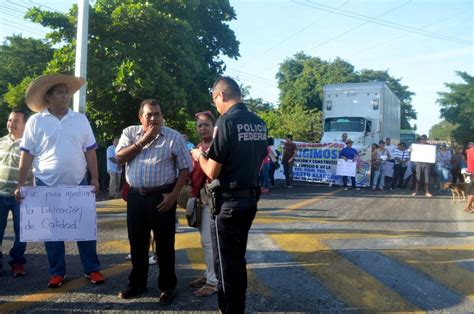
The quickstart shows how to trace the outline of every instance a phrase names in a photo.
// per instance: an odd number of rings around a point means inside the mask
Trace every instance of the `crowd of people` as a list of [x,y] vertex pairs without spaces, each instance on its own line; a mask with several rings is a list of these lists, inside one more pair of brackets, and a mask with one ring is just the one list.
[[[132,266],[127,285],[117,296],[123,299],[137,298],[147,291],[148,273],[150,263],[149,254],[150,241],[154,243],[155,262],[159,268],[158,285],[160,292],[158,302],[162,305],[171,305],[176,295],[177,277],[175,271],[175,243],[177,198],[188,181],[191,187],[186,206],[187,213],[196,211],[198,228],[205,259],[205,273],[189,282],[195,296],[203,297],[218,293],[218,307],[224,313],[244,313],[247,282],[245,255],[249,230],[256,214],[259,197],[275,184],[274,172],[280,167],[280,154],[287,189],[293,187],[293,168],[298,149],[290,134],[286,136],[281,153],[274,148],[274,139],[268,138],[266,124],[243,104],[240,88],[232,78],[222,77],[217,79],[212,87],[212,101],[220,116],[217,120],[210,111],[195,113],[196,131],[201,141],[195,146],[179,132],[163,125],[162,103],[155,99],[143,99],[138,110],[140,124],[126,127],[107,150],[107,171],[110,177],[109,196],[114,199],[121,196],[120,179],[124,170],[128,188],[127,199],[127,228]],[[94,192],[99,191],[98,169],[96,153],[97,145],[90,123],[84,114],[75,112],[69,108],[71,97],[86,81],[81,78],[69,75],[56,74],[39,76],[28,87],[25,98],[28,108],[37,113],[28,118],[27,112],[17,109],[11,112],[7,122],[8,134],[0,139],[0,246],[3,239],[9,211],[12,211],[15,240],[9,253],[12,276],[25,276],[25,243],[20,241],[20,203],[23,199],[21,187],[30,186],[90,185]],[[471,175],[474,171],[474,143],[469,143],[469,149],[465,152],[458,146],[452,151],[445,145],[439,145],[434,166],[428,163],[410,163],[411,148],[402,143],[396,146],[388,139],[372,145],[371,164],[371,190],[385,190],[386,162],[393,162],[393,174],[390,189],[406,188],[408,183],[405,173],[411,167],[415,191],[412,195],[417,195],[420,183],[424,184],[426,197],[431,197],[429,186],[430,178],[440,187],[449,182],[465,184],[468,200],[465,210],[472,212],[473,192]],[[44,243],[49,265],[48,288],[62,287],[66,275],[65,246],[63,241],[48,241]],[[104,283],[95,240],[76,241],[85,277],[93,284]],[[352,147],[353,141],[344,133],[341,137],[346,146],[340,151],[339,158],[353,161],[359,159],[359,152]],[[350,179],[352,188],[358,190],[355,177],[343,176],[343,185],[345,190]],[[423,134],[417,143],[427,145],[427,137]],[[0,250],[0,267],[3,267],[2,254]],[[467,167],[466,174],[460,171]]]
[[[260,118],[246,109],[238,83],[228,77],[219,77],[212,87],[212,102],[220,116],[217,120],[210,111],[195,113],[196,129],[201,141],[195,147],[181,133],[164,125],[160,102],[155,99],[143,99],[138,110],[140,124],[126,127],[107,150],[107,171],[109,175],[109,198],[124,196],[127,202],[127,227],[132,267],[126,287],[117,296],[123,299],[137,298],[147,291],[148,271],[151,262],[148,255],[150,242],[154,242],[155,260],[159,267],[158,286],[160,293],[158,301],[161,305],[171,305],[176,295],[177,277],[175,271],[175,243],[177,198],[188,181],[192,187],[186,206],[198,213],[198,227],[205,258],[206,272],[188,284],[197,289],[192,293],[199,298],[217,293],[219,310],[224,313],[244,313],[247,283],[245,255],[249,230],[256,214],[259,196],[275,180],[271,175],[278,160],[278,153],[269,147],[266,124]],[[85,115],[72,111],[69,107],[72,95],[85,83],[84,79],[69,75],[53,74],[40,76],[28,86],[25,97],[27,105],[35,114],[28,118],[27,113],[16,109],[12,111],[7,122],[8,134],[0,140],[1,161],[0,166],[0,246],[3,239],[9,212],[13,214],[15,240],[10,251],[12,276],[25,276],[25,243],[20,241],[20,204],[24,199],[22,187],[32,186],[90,185],[92,193],[99,191],[98,169],[96,153],[97,145],[91,126]],[[63,285],[66,274],[65,251],[64,241],[48,241],[44,243],[49,265],[48,288],[56,288]],[[85,277],[93,284],[102,284],[106,280],[102,273],[95,240],[76,241]],[[123,194],[120,188],[120,179],[125,169],[127,193]],[[3,267],[2,254],[0,249],[0,266]]]

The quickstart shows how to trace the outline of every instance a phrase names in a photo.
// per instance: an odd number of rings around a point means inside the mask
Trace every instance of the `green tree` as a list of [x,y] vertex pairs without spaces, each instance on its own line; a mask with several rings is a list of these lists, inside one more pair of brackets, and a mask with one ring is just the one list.
[[409,91],[407,86],[400,84],[401,79],[397,79],[390,76],[387,71],[377,71],[366,69],[359,72],[354,71],[354,66],[338,57],[332,62],[325,61],[317,57],[312,57],[300,52],[292,57],[294,58],[288,58],[282,63],[276,76],[280,93],[280,107],[286,109],[300,104],[307,109],[315,109],[322,110],[323,88],[325,84],[378,81],[385,81],[401,102],[401,128],[410,129],[411,127],[409,121],[416,118],[416,113],[411,104],[411,97],[415,94]]
[[453,136],[456,141],[460,143],[465,143],[474,139],[474,77],[465,72],[457,71],[456,74],[463,79],[464,83],[445,83],[445,86],[451,91],[447,92],[439,92],[439,97],[437,102],[441,107],[440,112],[442,117],[449,122],[456,125],[455,129],[453,131]]
[[[24,100],[24,93],[26,88],[30,81],[30,76],[36,76],[42,74],[53,55],[53,50],[47,41],[30,38],[25,38],[20,35],[13,35],[6,38],[2,45],[0,45],[0,121],[6,121],[11,109],[15,107],[26,107]],[[2,134],[6,132],[5,123],[2,123]]]
[[[187,129],[186,125],[196,111],[207,108],[210,100],[208,90],[213,81],[223,70],[224,64],[220,57],[224,55],[233,58],[238,58],[238,41],[227,23],[236,18],[235,12],[227,0],[192,1],[182,0],[173,1],[161,0],[97,0],[89,12],[88,80],[87,85],[88,90],[86,111],[96,130],[95,134],[100,144],[106,144],[126,126],[137,123],[137,112],[140,101],[147,98],[156,98],[160,100],[167,125],[183,130]],[[62,47],[55,52],[54,59],[48,66],[48,72],[72,73],[74,65],[75,34],[77,7],[73,6],[67,14],[45,11],[38,8],[31,9],[27,15],[29,19],[54,30],[46,36],[56,44],[64,43]]]
[[275,109],[273,110],[260,112],[259,115],[265,122],[267,126],[269,135],[275,138],[284,138],[288,134],[292,134],[295,141],[305,141],[310,142],[319,141],[322,134],[321,112],[316,109],[307,110],[300,105],[297,105],[287,109]]
[[299,51],[293,58],[288,58],[282,63],[276,76],[280,93],[280,106],[284,109],[293,107],[297,105],[301,105],[306,109],[315,109],[322,110],[322,96],[323,86],[330,83],[342,83],[356,80],[353,66],[340,58],[336,58],[333,62],[324,61],[316,57],[311,57]]
[[429,138],[433,139],[437,139],[445,141],[450,141],[454,140],[453,133],[456,128],[456,126],[452,124],[445,120],[443,120],[438,123],[432,126],[429,131]]

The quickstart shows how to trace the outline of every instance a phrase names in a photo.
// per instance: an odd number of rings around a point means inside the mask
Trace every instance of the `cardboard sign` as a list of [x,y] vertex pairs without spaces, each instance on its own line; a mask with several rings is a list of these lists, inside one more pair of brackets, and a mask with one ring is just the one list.
[[21,203],[20,208],[20,241],[25,242],[71,241],[75,241],[96,240],[97,235],[96,220],[96,211],[95,194],[92,186],[59,186],[53,187],[39,186],[37,187],[25,187],[21,188],[21,192],[24,198]]
[[356,175],[356,168],[357,164],[355,161],[349,160],[345,161],[344,159],[338,159],[337,162],[336,175],[340,176],[344,176],[355,177]]
[[411,156],[410,161],[414,162],[435,163],[436,157],[436,145],[420,144],[412,144],[411,147]]

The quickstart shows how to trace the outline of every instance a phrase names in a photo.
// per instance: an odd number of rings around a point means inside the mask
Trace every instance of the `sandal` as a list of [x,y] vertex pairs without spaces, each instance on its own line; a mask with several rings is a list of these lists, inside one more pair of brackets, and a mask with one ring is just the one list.
[[204,297],[209,296],[217,292],[218,290],[216,285],[206,283],[206,284],[199,289],[193,292],[193,294],[197,297]]
[[205,277],[198,277],[198,278],[194,280],[189,283],[189,287],[194,288],[200,288],[207,284],[205,283],[207,282]]

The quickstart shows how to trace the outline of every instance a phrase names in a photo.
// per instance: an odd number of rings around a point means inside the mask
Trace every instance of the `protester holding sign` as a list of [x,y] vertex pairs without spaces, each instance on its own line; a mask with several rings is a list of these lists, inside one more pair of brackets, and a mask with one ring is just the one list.
[[[1,249],[8,218],[9,211],[12,211],[13,221],[13,227],[15,235],[14,243],[9,253],[11,258],[10,265],[14,277],[22,276],[26,274],[24,267],[26,261],[24,254],[26,247],[26,242],[20,242],[20,204],[15,200],[14,191],[17,185],[19,172],[18,169],[20,157],[20,144],[23,134],[27,118],[26,113],[19,109],[14,109],[9,115],[7,123],[8,134],[0,139],[0,233],[0,270],[3,266]],[[31,171],[29,169],[27,182],[30,186],[32,182]]]
[[[338,157],[344,159],[344,161],[350,160],[351,162],[355,162],[355,160],[359,155],[357,151],[353,148],[352,147],[353,142],[351,139],[347,139],[346,142],[346,147],[341,150]],[[347,190],[347,186],[348,176],[343,176],[343,184],[344,190]],[[352,188],[356,190],[356,184],[355,175],[354,176],[350,176],[352,184]],[[361,188],[357,188],[359,191],[360,189]]]
[[415,197],[418,191],[422,173],[424,174],[424,178],[425,194],[426,197],[432,197],[432,195],[429,191],[429,179],[431,167],[431,163],[435,163],[436,153],[436,147],[433,145],[427,145],[427,136],[423,134],[420,138],[420,144],[412,144],[409,149],[411,156],[411,161],[416,162],[416,176],[415,191],[410,195]]
[[[15,196],[17,200],[23,199],[19,188],[24,186],[28,170],[33,163],[33,173],[36,179],[36,186],[83,185],[88,185],[85,176],[88,168],[91,178],[91,184],[95,191],[99,191],[98,173],[96,151],[98,146],[96,142],[89,122],[85,115],[69,109],[71,97],[86,81],[82,78],[69,75],[55,74],[53,75],[43,75],[31,82],[27,89],[25,97],[28,106],[33,112],[38,112],[29,119],[26,125],[24,135],[20,145],[21,153],[19,171],[18,187],[15,191]],[[65,246],[63,241],[44,242],[48,258],[50,279],[47,287],[55,288],[62,285],[65,275],[66,268],[65,261]],[[94,284],[104,283],[105,279],[100,272],[100,265],[96,250],[96,240],[90,241],[77,241],[79,252],[85,275]]]

